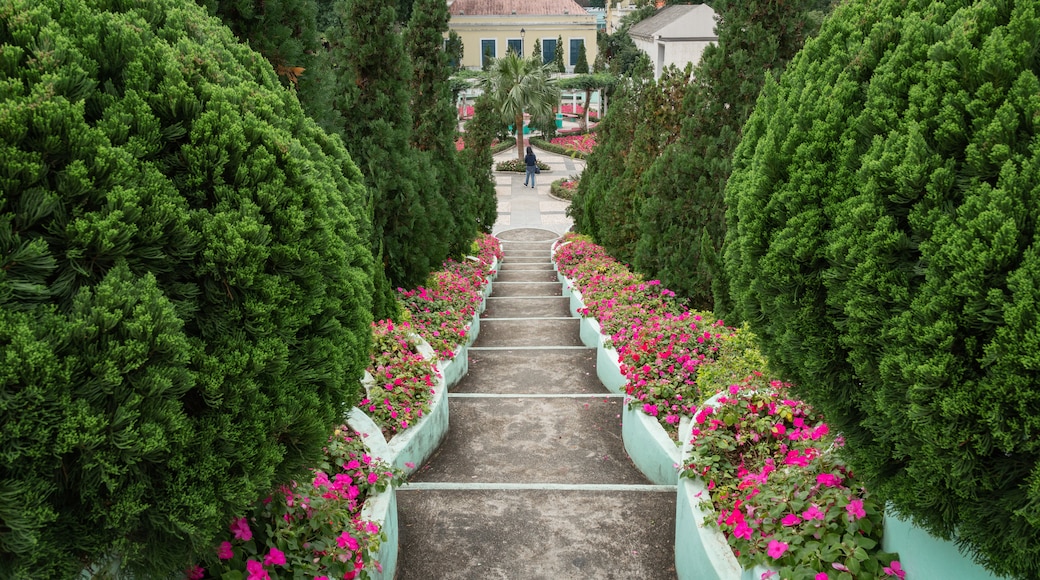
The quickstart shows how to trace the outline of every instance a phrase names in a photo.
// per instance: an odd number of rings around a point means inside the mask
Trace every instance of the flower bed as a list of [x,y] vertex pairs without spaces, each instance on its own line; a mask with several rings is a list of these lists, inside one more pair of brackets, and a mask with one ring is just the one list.
[[578,185],[579,178],[574,176],[567,178],[563,178],[553,181],[550,185],[550,194],[558,198],[565,200],[571,200]]
[[567,150],[577,151],[587,155],[597,146],[596,132],[582,134],[561,136],[551,139],[550,143],[562,147]]
[[841,436],[832,434],[827,424],[807,403],[789,398],[787,385],[756,372],[718,397],[715,406],[706,405],[697,412],[691,433],[690,452],[683,475],[707,481],[708,496],[700,498],[715,509],[715,525],[722,531],[744,569],[760,565],[779,572],[781,578],[824,580],[828,578],[869,579],[903,575],[896,555],[881,551],[882,511],[835,453],[844,444]]
[[[526,165],[524,161],[518,159],[512,158],[507,160],[501,161],[496,163],[495,168],[496,171],[520,172],[526,172]],[[544,162],[539,160],[535,162],[539,169],[544,172],[550,170],[550,166]]]
[[[668,463],[686,466],[678,485],[676,566],[680,577],[734,578],[734,570],[743,578],[808,578],[814,580],[904,577],[897,555],[881,551],[882,511],[836,456],[842,442],[807,404],[787,397],[785,384],[764,379],[762,373],[745,373],[746,380],[731,380],[735,373],[766,362],[749,344],[754,336],[726,327],[709,316],[688,311],[655,282],[645,282],[605,255],[600,247],[579,236],[569,235],[553,249],[555,265],[581,316],[594,318],[603,327],[604,342],[616,345],[630,396],[623,421],[626,449],[643,472],[656,481],[669,479]],[[671,446],[653,442],[630,446],[629,439],[651,440],[658,424],[679,440],[679,425],[691,425],[687,455],[673,459]],[[702,399],[720,392],[713,406],[701,407]],[[706,514],[716,514],[706,526],[701,523]]]
[[713,360],[724,334],[733,332],[708,315],[691,311],[675,300],[675,294],[660,287],[659,281],[645,281],[605,254],[600,247],[579,236],[568,235],[564,238],[573,242],[558,247],[555,258],[560,273],[574,284],[585,306],[577,311],[581,316],[595,318],[608,338],[603,346],[616,348],[621,371],[627,380],[625,391],[630,397],[629,404],[638,404],[644,412],[658,419],[677,444],[680,415],[690,415],[704,398],[695,381],[698,366]]
[[374,459],[366,450],[362,438],[352,429],[343,424],[330,437],[324,460],[313,471],[312,480],[284,486],[256,506],[252,513],[231,522],[226,539],[219,544],[209,558],[187,571],[187,578],[194,580],[213,578],[243,578],[259,580],[304,574],[308,579],[355,578],[366,566],[378,572],[382,566],[374,558],[386,536],[377,524],[361,517],[367,499],[387,490],[401,481],[401,475],[382,461]]

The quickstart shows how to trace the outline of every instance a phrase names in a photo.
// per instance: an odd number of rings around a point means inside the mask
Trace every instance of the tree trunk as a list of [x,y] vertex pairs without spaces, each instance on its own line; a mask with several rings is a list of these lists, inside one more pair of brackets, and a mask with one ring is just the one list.
[[523,162],[524,158],[524,150],[523,127],[523,113],[521,112],[516,117],[514,121],[514,127],[516,131],[516,138],[518,155],[518,159]]

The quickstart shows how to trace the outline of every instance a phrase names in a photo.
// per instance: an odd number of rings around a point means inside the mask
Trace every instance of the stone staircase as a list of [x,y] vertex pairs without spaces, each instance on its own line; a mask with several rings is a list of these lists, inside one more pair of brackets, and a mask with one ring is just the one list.
[[550,246],[557,236],[551,231],[527,228],[500,232],[505,256],[481,321],[479,338],[469,350],[469,372],[449,393],[450,431],[436,453],[397,493],[400,540],[397,580],[466,579],[674,579],[675,486],[651,485],[626,456],[621,435],[622,397],[606,390],[595,376],[595,351],[581,344],[578,319],[571,318],[550,260]]

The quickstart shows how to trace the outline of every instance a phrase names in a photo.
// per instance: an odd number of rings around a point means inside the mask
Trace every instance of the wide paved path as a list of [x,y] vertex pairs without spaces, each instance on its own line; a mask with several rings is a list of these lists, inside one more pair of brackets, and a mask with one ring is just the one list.
[[599,382],[595,373],[595,351],[580,344],[577,319],[571,317],[548,256],[556,231],[522,227],[499,232],[506,254],[481,321],[479,338],[469,352],[469,374],[449,392],[450,430],[439,450],[397,493],[401,534],[397,580],[463,579],[673,579],[675,487],[650,485],[627,457],[621,437],[621,396],[610,394]]
[[[496,236],[501,232],[513,229],[538,228],[549,230],[561,235],[572,227],[573,221],[564,214],[570,202],[550,197],[550,183],[558,179],[580,175],[585,168],[585,161],[545,151],[535,148],[536,157],[549,165],[550,169],[536,176],[536,189],[528,188],[523,186],[525,174],[514,172],[493,172],[498,200],[498,218],[491,232]],[[495,155],[495,163],[516,157],[516,150],[513,148]]]

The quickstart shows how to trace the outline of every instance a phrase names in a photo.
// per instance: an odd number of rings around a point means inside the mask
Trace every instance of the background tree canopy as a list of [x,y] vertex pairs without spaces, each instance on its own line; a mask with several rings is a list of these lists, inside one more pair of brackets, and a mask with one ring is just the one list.
[[800,391],[844,432],[853,468],[900,511],[944,538],[953,536],[993,572],[1025,578],[1040,578],[1040,360],[1040,262],[1037,221],[1040,216],[1040,59],[1040,6],[1030,1],[851,0],[842,4],[776,83],[769,80],[748,123],[726,188],[727,216],[725,267],[735,313],[752,324],[772,365],[796,382]]
[[330,431],[355,396],[369,352],[372,261],[368,243],[371,233],[361,176],[338,139],[324,133],[280,83],[268,61],[245,46],[200,6],[172,0],[11,0],[0,23],[0,239],[0,475],[0,576],[7,578],[73,578],[85,566],[99,568],[115,560],[137,578],[163,577],[183,568],[192,551],[208,545],[234,515],[317,460]]

